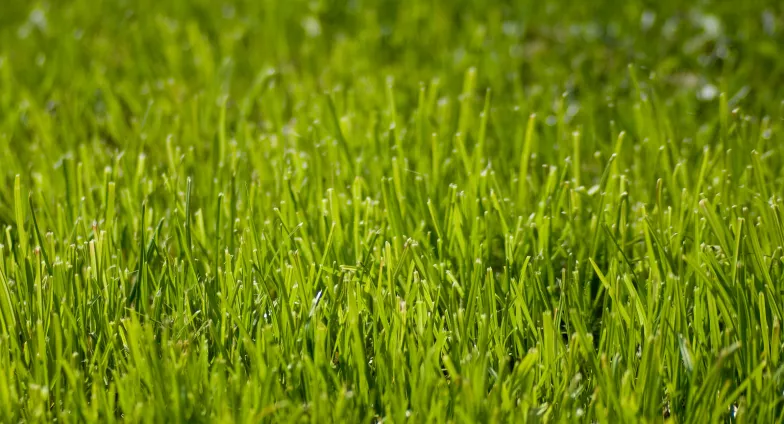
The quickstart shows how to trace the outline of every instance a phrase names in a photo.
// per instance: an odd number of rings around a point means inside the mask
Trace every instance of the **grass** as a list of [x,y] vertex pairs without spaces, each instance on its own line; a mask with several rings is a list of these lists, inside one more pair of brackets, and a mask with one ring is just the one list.
[[784,374],[781,322],[784,317],[784,226],[782,222],[784,94],[784,10],[779,2],[509,2],[497,0],[419,1],[102,1],[32,2],[9,0],[0,19],[0,422],[663,422],[783,422]]

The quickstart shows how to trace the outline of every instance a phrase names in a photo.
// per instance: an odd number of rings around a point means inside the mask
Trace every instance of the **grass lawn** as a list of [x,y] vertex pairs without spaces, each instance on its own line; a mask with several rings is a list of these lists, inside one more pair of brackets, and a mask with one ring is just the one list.
[[463,423],[508,422],[687,423],[784,421],[784,213],[784,4],[779,1],[731,1],[277,0],[3,0],[0,15],[0,422],[228,422]]

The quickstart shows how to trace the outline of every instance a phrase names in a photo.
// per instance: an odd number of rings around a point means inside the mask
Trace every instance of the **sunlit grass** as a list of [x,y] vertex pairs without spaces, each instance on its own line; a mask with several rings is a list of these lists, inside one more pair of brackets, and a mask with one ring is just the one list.
[[510,5],[498,0],[309,2],[117,1],[26,2],[10,0],[0,18],[0,422],[627,422],[781,422],[784,418],[784,370],[780,324],[784,315],[784,227],[782,220],[784,94],[783,15],[779,3],[681,5],[671,0],[648,6],[640,2],[545,2]]

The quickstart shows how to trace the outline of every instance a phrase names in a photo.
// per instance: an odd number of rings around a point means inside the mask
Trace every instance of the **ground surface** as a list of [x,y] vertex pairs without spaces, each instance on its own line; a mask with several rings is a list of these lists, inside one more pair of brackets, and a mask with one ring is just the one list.
[[781,2],[658,1],[520,2],[493,0],[152,1],[84,0],[38,2],[4,0],[0,26],[0,422],[259,422],[540,422],[568,421],[781,422],[784,417],[784,363],[780,324],[784,316],[784,229],[781,194],[784,183],[784,10]]

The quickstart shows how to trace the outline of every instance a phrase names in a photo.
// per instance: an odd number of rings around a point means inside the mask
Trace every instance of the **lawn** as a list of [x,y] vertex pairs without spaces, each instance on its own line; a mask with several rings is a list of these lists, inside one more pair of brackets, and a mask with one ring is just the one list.
[[784,215],[784,2],[728,1],[277,0],[3,0],[0,15],[0,422],[343,422],[347,423],[624,422],[784,422]]

